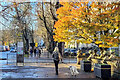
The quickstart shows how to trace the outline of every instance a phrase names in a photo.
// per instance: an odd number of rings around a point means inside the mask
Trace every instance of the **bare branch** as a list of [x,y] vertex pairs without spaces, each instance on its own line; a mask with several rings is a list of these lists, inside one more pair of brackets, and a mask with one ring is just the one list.
[[56,15],[54,14],[52,6],[53,7],[55,8],[55,5],[52,5],[51,0],[50,2],[50,9],[52,16],[55,21],[58,21],[58,19]]

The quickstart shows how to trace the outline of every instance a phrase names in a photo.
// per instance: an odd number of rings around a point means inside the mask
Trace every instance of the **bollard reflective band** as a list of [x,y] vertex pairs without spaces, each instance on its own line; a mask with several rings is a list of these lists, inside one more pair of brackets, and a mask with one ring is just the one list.
[[110,68],[103,68],[95,67],[93,68],[102,69],[112,69]]

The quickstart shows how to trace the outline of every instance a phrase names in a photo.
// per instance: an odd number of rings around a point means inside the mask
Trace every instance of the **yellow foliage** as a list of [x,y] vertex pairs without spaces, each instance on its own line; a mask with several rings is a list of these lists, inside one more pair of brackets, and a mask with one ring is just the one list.
[[94,43],[99,44],[103,43],[101,42],[103,41],[97,41]]
[[[99,47],[109,47],[114,45],[112,44],[118,44],[119,42],[118,38],[115,39],[114,37],[116,37],[120,36],[119,34],[119,30],[118,30],[120,27],[118,25],[119,20],[118,19],[118,12],[119,8],[115,5],[119,5],[114,3],[108,3],[107,5],[107,1],[105,4],[98,2],[93,2],[90,4],[91,8],[88,8],[87,4],[89,3],[87,2],[60,2],[61,5],[64,5],[58,9],[57,10],[58,18],[59,20],[55,23],[54,28],[55,26],[55,31],[54,31],[56,35],[54,35],[54,39],[57,41],[69,42],[69,41],[73,40],[77,40],[77,42],[88,43],[88,44],[93,42],[94,40],[95,44],[100,44]],[[98,31],[101,32],[99,36],[98,34]],[[109,30],[110,31],[111,29],[112,33],[110,34]],[[105,43],[108,45],[102,44],[100,43]],[[100,38],[100,42],[99,40]],[[113,7],[114,6],[116,7]]]

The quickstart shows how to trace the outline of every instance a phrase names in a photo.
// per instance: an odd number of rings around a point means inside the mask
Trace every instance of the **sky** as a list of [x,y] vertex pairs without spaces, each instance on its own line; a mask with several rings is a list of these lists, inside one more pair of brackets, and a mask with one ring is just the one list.
[[[8,21],[6,22],[1,16],[0,14],[0,20],[3,24],[4,22],[6,26],[8,23],[8,26],[10,22]],[[12,4],[9,2],[0,2],[3,6],[4,5]],[[6,29],[5,26],[0,23],[0,30],[5,29]],[[35,3],[32,3],[33,6],[32,6],[34,9],[32,9],[32,13],[36,12],[35,11],[35,7],[34,8]],[[28,1],[35,2],[42,1],[42,0],[25,0]],[[35,24],[31,24],[33,25],[33,28],[34,30],[36,25]],[[0,7],[0,12],[2,9],[2,7]],[[51,1],[49,0],[43,0],[45,1]],[[7,1],[9,0],[5,0],[3,1]],[[92,3],[91,1],[89,5]],[[54,1],[56,0],[52,0]],[[3,0],[0,0],[1,1]],[[11,0],[11,1],[12,1],[13,0]],[[19,1],[20,0],[18,0],[18,1]],[[6,3],[7,3],[8,4],[6,4]],[[13,13],[12,12],[12,14],[13,14]]]
[[[5,26],[4,25],[8,26],[7,25],[10,26],[10,24],[9,25],[10,21],[6,21],[5,19],[3,19],[3,17],[0,15],[0,22],[2,22],[3,24],[5,24],[3,25],[0,23],[0,30],[3,30],[3,29],[8,29],[8,28],[5,28]],[[8,5],[11,4],[11,2],[0,2],[0,4],[5,6],[5,5]],[[34,13],[35,11],[34,9],[32,9],[32,13]],[[0,6],[0,13],[2,9],[2,7]],[[34,7],[35,4],[34,3],[32,3],[33,7],[36,8]],[[14,14],[14,12],[10,14]],[[31,25],[36,26],[34,24]],[[32,28],[35,29],[35,27]],[[7,4],[6,4],[7,3]],[[15,13],[16,14],[16,13]],[[10,18],[9,18],[10,19]],[[11,19],[12,19],[12,18]]]

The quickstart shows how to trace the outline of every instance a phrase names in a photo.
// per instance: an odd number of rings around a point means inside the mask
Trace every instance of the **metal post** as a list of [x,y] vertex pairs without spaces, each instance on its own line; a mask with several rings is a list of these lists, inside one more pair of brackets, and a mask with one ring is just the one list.
[[17,65],[17,52],[16,54],[16,67]]
[[7,66],[8,64],[8,52],[7,54]]
[[119,54],[118,54],[120,58],[120,42],[118,45],[118,50]]
[[70,61],[71,57],[71,53],[70,52],[69,63],[72,62]]
[[69,57],[69,64],[70,62],[70,55]]
[[24,52],[23,54],[23,67],[24,65]]
[[47,54],[47,58],[49,58],[49,51]]
[[120,42],[118,45],[118,50],[119,54],[118,59],[118,69],[120,69],[120,59],[119,61],[120,55]]

